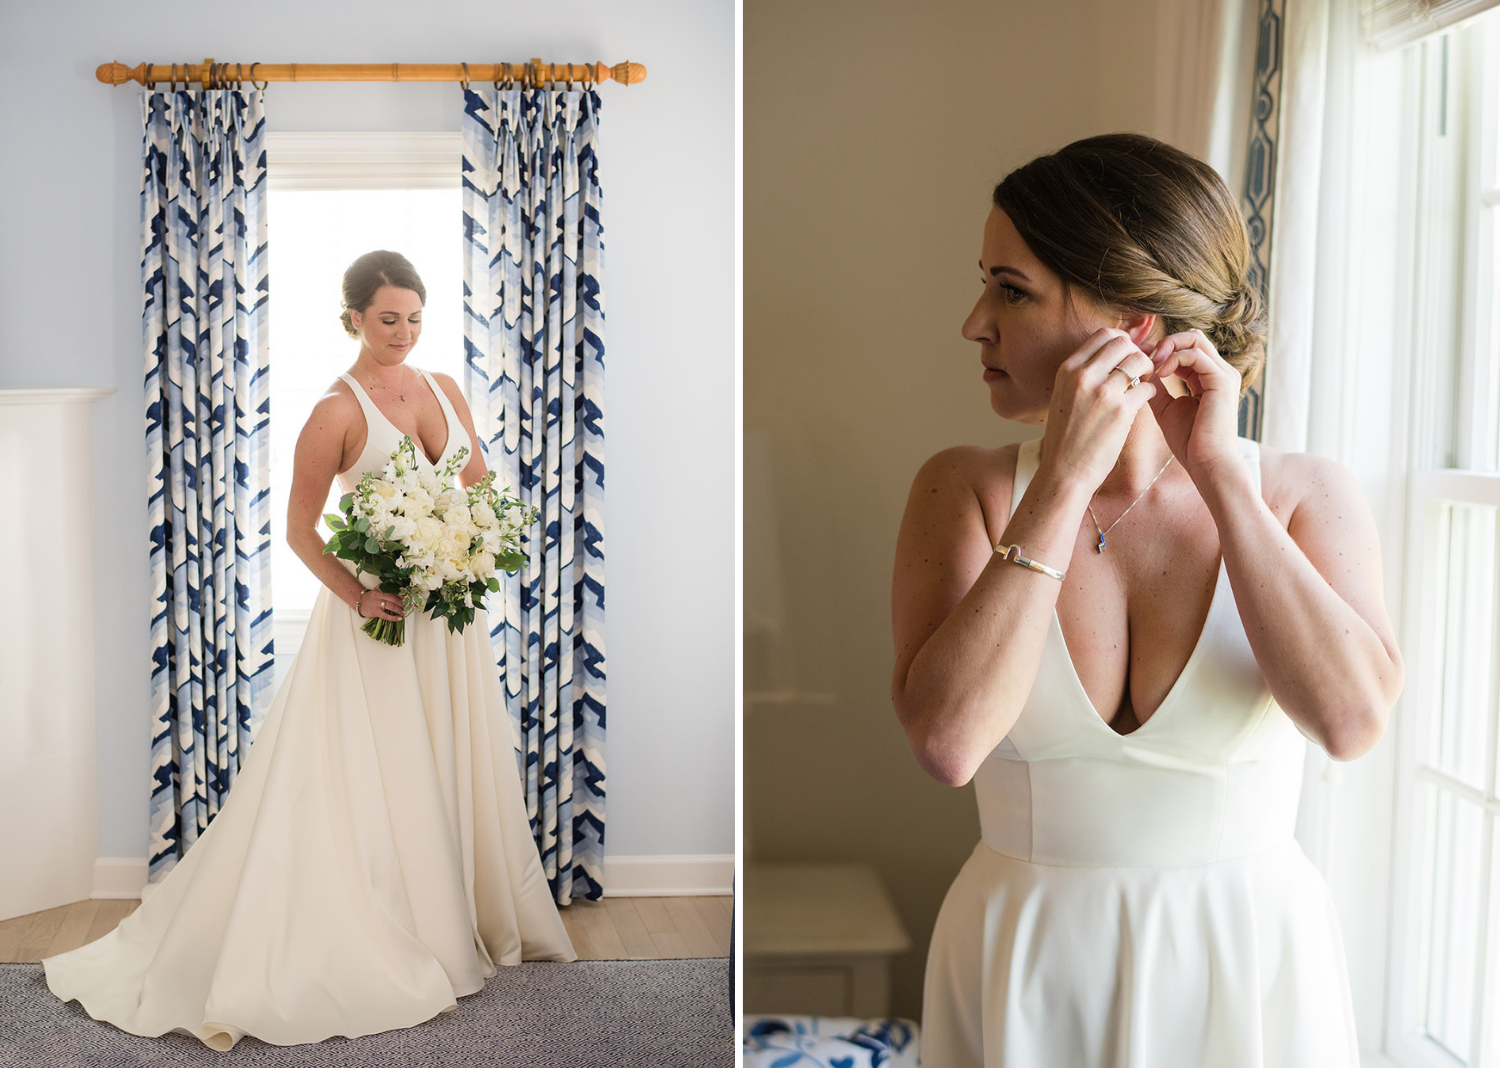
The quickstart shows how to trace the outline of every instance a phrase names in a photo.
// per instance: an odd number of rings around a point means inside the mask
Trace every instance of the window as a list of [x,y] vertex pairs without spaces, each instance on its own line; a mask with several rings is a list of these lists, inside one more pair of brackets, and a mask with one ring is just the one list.
[[[278,685],[298,647],[320,583],[285,543],[285,522],[295,444],[314,404],[357,356],[359,346],[345,334],[339,321],[342,274],[355,257],[377,248],[398,251],[412,261],[428,290],[422,332],[413,365],[463,380],[461,191],[459,181],[459,134],[268,134],[268,225],[270,294],[272,575]],[[335,505],[339,494],[336,483],[329,500]]]
[[1500,310],[1496,232],[1500,201],[1496,151],[1500,138],[1500,12],[1496,11],[1408,46],[1404,59],[1405,95],[1415,113],[1404,134],[1414,165],[1406,197],[1411,224],[1411,402],[1403,633],[1408,672],[1398,749],[1394,913],[1386,1051],[1402,1067],[1435,1065],[1500,1066],[1500,802],[1497,780],[1500,722],[1496,672],[1500,545],[1496,522],[1500,498]]

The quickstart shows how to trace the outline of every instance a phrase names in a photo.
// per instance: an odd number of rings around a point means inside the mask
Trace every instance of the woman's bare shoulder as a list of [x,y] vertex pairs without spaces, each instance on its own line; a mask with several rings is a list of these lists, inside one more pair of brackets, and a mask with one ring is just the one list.
[[322,439],[336,437],[341,441],[347,432],[363,424],[362,406],[349,385],[341,378],[335,380],[313,406],[303,430],[304,436],[309,434]]
[[1307,453],[1287,452],[1263,444],[1260,448],[1261,459],[1262,497],[1284,524],[1300,509],[1322,510],[1330,507],[1338,512],[1344,502],[1352,497],[1362,498],[1362,491],[1352,473],[1335,460]]
[[1008,519],[1018,451],[1017,444],[998,447],[958,446],[940,451],[925,462],[914,479],[908,502],[908,515],[938,521],[944,528],[952,521],[964,526],[976,521],[982,522],[989,536],[998,536]]
[[1006,487],[1013,481],[1019,445],[1012,444],[998,447],[963,445],[947,448],[931,456],[918,472],[916,482],[927,488],[950,487],[956,489],[964,487],[979,494],[997,488],[997,483],[1003,481]]

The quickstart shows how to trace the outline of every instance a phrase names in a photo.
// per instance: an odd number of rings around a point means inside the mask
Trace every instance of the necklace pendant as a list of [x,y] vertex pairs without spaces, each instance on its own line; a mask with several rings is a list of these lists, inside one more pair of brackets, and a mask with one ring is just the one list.
[[1096,547],[1096,553],[1102,554],[1105,550],[1106,544],[1105,540],[1102,535]]

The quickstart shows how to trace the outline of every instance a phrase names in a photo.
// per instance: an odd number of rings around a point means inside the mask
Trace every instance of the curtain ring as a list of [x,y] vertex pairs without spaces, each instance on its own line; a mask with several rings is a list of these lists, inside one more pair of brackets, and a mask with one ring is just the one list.
[[255,78],[256,68],[259,66],[258,62],[253,62],[250,74],[250,80],[253,87],[263,92],[268,88],[268,80],[263,83],[256,83]]
[[463,75],[461,79],[462,88],[466,93],[469,89],[469,70],[467,62],[461,64],[463,71]]
[[152,91],[153,85],[153,70],[154,64],[146,63],[145,74],[143,82],[148,92]]
[[236,62],[236,75],[235,77],[236,89],[242,89],[243,85],[243,64]]

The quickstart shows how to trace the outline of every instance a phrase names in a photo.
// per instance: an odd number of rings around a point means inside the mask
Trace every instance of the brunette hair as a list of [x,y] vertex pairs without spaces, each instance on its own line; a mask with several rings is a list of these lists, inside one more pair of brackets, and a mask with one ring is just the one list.
[[396,252],[380,250],[366,253],[355,260],[345,271],[342,284],[342,306],[341,321],[350,338],[357,338],[359,334],[352,324],[351,311],[364,312],[371,304],[375,294],[381,286],[388,285],[415,291],[425,306],[426,294],[425,287],[413,266],[405,257]]
[[1242,392],[1252,384],[1264,363],[1265,325],[1259,291],[1247,277],[1250,263],[1247,229],[1226,184],[1207,163],[1160,141],[1138,134],[1113,134],[1083,139],[1013,170],[994,190],[993,203],[1007,215],[1030,250],[1068,286],[1081,288],[1104,305],[1157,314],[1168,333],[1200,329],[1241,376]]

